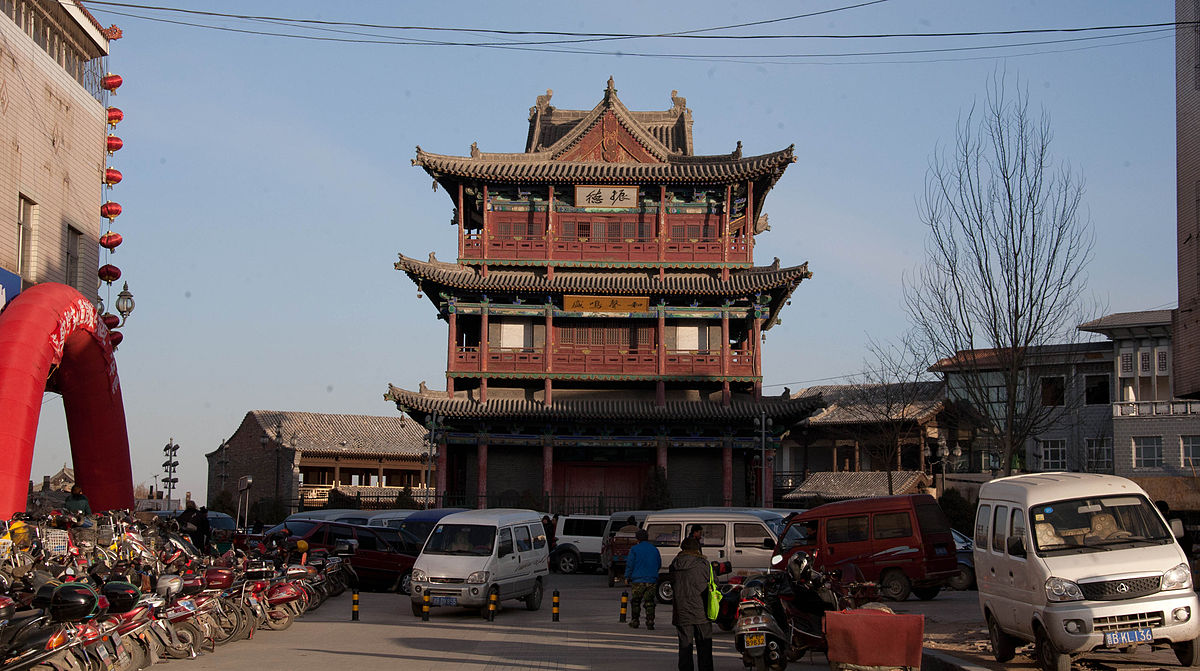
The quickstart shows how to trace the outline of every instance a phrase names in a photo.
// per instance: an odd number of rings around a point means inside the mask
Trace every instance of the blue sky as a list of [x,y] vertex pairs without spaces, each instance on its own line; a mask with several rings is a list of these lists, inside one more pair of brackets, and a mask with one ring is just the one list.
[[[126,82],[110,102],[126,113],[116,132],[126,144],[111,162],[126,178],[108,194],[125,208],[115,227],[126,239],[110,261],[120,266],[138,302],[118,354],[136,481],[151,484],[168,437],[181,444],[181,488],[204,498],[207,453],[231,434],[249,409],[391,415],[397,411],[382,398],[388,386],[444,388],[445,325],[394,264],[397,253],[453,259],[456,247],[449,197],[410,163],[416,144],[432,152],[466,155],[473,141],[484,151],[523,151],[529,108],[548,87],[560,109],[589,109],[601,99],[609,75],[631,110],[666,110],[674,88],[693,111],[696,153],[728,153],[740,139],[747,154],[767,153],[795,143],[797,159],[766,200],[772,230],[759,238],[758,262],[809,263],[814,278],[802,284],[765,345],[767,392],[795,389],[860,370],[868,337],[891,339],[907,326],[901,302],[901,277],[922,261],[924,232],[916,207],[932,152],[953,139],[958,117],[984,94],[989,75],[1002,70],[1028,84],[1032,100],[1052,117],[1055,153],[1086,180],[1085,211],[1097,234],[1088,287],[1110,312],[1175,306],[1174,40],[1171,31],[1020,48],[846,58],[833,53],[946,48],[1085,37],[1081,34],[917,39],[714,41],[660,39],[576,45],[606,51],[739,55],[715,60],[522,51],[473,47],[351,44],[268,37],[149,21],[125,13],[248,30],[300,33],[292,27],[88,4],[99,20],[125,30],[112,46],[108,69]],[[378,24],[631,33],[678,31],[769,19],[853,4],[848,2],[609,2],[601,9],[554,2],[395,3],[381,0],[346,3],[165,0],[174,8]],[[731,31],[738,34],[849,34],[999,30],[1142,24],[1173,21],[1175,3],[1090,0],[984,2],[893,0],[855,9]],[[45,396],[33,475],[57,471],[69,458],[61,398]],[[421,39],[495,41],[497,36],[423,33]],[[753,58],[783,52],[825,54],[811,59]]]

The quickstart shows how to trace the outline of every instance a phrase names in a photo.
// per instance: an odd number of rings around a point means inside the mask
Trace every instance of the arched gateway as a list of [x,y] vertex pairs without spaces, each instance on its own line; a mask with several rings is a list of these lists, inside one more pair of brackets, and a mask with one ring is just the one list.
[[24,509],[43,391],[58,391],[63,397],[76,480],[80,484],[95,510],[132,507],[134,500],[129,446],[119,380],[106,325],[98,321],[95,307],[79,291],[59,283],[41,283],[19,294],[0,314],[0,518],[6,519]]

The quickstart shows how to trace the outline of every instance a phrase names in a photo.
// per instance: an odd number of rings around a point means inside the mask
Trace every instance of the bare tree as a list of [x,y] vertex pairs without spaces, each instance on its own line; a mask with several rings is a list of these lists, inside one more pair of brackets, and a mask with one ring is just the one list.
[[935,152],[927,176],[924,197],[917,207],[928,232],[925,263],[905,284],[905,302],[915,325],[933,352],[944,358],[936,368],[946,373],[950,395],[966,400],[980,410],[993,437],[1006,474],[1011,473],[1013,453],[1053,421],[1061,407],[1044,404],[1038,376],[1029,374],[1029,366],[1047,345],[1077,343],[1076,325],[1082,320],[1087,267],[1094,243],[1090,223],[1080,214],[1083,182],[1067,165],[1056,163],[1049,152],[1052,136],[1048,115],[1030,111],[1028,90],[1019,83],[1008,91],[1007,77],[999,73],[990,78],[987,97],[981,111],[974,107],[958,122],[953,150]]

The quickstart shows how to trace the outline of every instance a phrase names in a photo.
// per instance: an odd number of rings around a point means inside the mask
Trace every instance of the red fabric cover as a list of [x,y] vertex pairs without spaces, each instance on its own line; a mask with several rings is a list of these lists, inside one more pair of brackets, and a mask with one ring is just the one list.
[[827,613],[825,619],[825,628],[828,645],[827,658],[831,661],[867,666],[899,667],[906,666],[919,669],[921,665],[924,619],[922,615],[908,614],[891,614],[871,608]]
[[58,365],[59,388],[63,397],[76,477],[94,511],[133,507],[133,490],[127,433],[119,383],[106,325],[97,321],[94,307],[76,289],[57,283],[42,283],[20,293],[0,314],[0,518],[6,519],[25,509],[35,438],[46,382],[53,365]]

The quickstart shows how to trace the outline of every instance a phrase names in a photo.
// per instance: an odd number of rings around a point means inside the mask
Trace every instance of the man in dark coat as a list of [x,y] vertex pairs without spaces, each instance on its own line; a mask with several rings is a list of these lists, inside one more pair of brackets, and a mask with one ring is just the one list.
[[712,640],[712,624],[707,618],[703,592],[707,589],[711,569],[708,559],[701,553],[699,541],[690,537],[681,542],[681,550],[670,566],[670,578],[674,593],[672,623],[676,626],[679,645],[678,670],[683,671],[693,671],[692,650],[696,649],[698,671],[713,671]]

